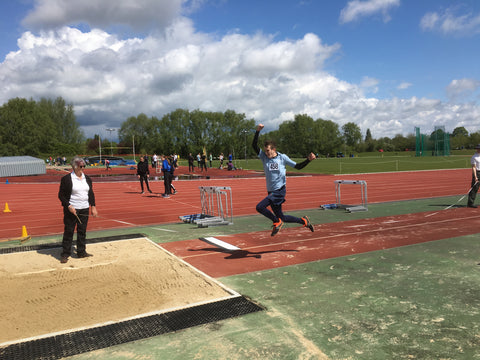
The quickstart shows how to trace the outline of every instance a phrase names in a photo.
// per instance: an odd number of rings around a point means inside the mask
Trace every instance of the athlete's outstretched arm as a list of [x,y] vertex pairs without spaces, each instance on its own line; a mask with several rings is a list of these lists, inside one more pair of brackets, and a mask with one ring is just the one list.
[[310,153],[307,158],[303,162],[295,164],[295,169],[299,170],[305,167],[308,163],[316,158],[315,154],[311,153]]
[[258,139],[260,131],[264,128],[264,126],[263,124],[259,124],[257,127],[257,128],[252,144],[252,146],[255,151],[255,153],[258,155],[260,153],[260,149],[258,146]]

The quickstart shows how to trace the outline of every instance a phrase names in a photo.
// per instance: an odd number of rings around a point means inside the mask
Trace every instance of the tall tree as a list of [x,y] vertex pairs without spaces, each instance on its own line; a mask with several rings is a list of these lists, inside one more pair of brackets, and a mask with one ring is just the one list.
[[374,141],[369,128],[368,130],[367,128],[365,139],[365,151],[370,152],[374,151],[375,145],[375,141]]
[[315,137],[317,140],[317,148],[319,153],[328,156],[330,156],[336,153],[340,147],[342,142],[340,130],[338,124],[330,120],[317,119],[315,123]]
[[373,140],[369,127],[366,132],[365,141],[366,142],[372,141]]
[[347,146],[354,148],[359,144],[362,138],[361,133],[361,131],[358,125],[352,122],[348,122],[342,126],[343,136],[345,142]]
[[50,134],[55,134],[55,137],[58,143],[65,144],[79,144],[84,141],[84,134],[76,120],[72,103],[68,105],[62,97],[58,97],[54,100],[42,98],[38,104],[43,113],[47,114],[53,124],[54,128]]
[[467,130],[463,126],[461,127],[457,127],[453,130],[452,134],[452,138],[453,137],[461,136],[468,137],[469,134]]
[[[59,97],[55,103],[50,100],[43,99],[38,103],[33,100],[28,100],[20,98],[16,98],[10,100],[0,108],[0,134],[3,145],[0,151],[2,155],[36,155],[51,153],[73,153],[78,151],[80,143],[83,139],[74,115],[72,105],[65,105],[65,102]],[[69,133],[68,139],[62,136],[62,132]]]
[[119,131],[119,138],[122,143],[131,146],[135,144],[136,152],[147,152],[148,132],[149,118],[145,114],[141,113],[136,117],[133,116],[128,118],[125,122],[123,122]]
[[8,101],[0,110],[0,135],[2,139],[4,153],[1,155],[38,155],[38,149],[36,149],[41,137],[38,135],[39,127],[35,120],[35,102],[32,100],[29,101],[25,99],[16,98]]
[[454,149],[462,149],[468,146],[469,142],[469,134],[467,130],[463,127],[458,127],[453,130],[451,138],[451,148]]

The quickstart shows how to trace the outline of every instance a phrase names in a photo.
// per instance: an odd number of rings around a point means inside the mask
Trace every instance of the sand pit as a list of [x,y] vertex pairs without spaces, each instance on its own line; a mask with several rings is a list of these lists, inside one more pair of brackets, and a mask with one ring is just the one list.
[[37,337],[43,337],[101,325],[147,315],[160,313],[232,296],[233,292],[180,260],[146,238],[139,238],[89,244],[86,248],[95,256],[83,259],[70,258],[67,264],[60,264],[59,260],[60,248],[5,254],[0,255],[0,286],[1,290],[0,313],[0,346],[18,342]]

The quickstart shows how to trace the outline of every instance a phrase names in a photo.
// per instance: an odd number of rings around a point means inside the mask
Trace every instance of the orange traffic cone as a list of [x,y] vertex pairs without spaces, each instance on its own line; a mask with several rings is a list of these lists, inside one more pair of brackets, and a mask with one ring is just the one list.
[[3,212],[8,213],[6,212],[11,212],[11,210],[9,208],[8,203],[5,203],[5,207]]
[[24,238],[28,237],[28,235],[27,230],[25,225],[23,226],[22,227],[22,237]]

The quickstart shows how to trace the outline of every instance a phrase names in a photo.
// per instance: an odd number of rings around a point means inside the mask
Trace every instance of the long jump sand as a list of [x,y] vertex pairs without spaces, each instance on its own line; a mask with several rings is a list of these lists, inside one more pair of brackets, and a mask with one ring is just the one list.
[[88,251],[95,256],[82,259],[73,257],[65,264],[60,264],[59,260],[60,248],[0,255],[0,287],[1,291],[0,312],[0,346],[29,338],[114,322],[138,316],[142,314],[158,313],[199,303],[232,296],[228,290],[214,280],[205,276],[147,239],[141,238],[92,244],[88,244]]

